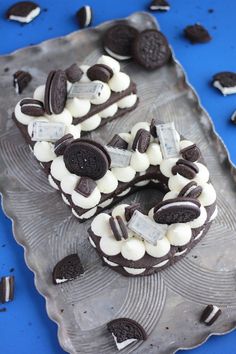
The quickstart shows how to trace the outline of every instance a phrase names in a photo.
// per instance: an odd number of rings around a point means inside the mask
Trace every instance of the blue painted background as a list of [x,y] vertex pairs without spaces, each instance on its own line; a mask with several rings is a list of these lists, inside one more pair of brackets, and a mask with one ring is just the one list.
[[[156,15],[163,31],[168,38],[178,59],[186,70],[190,81],[197,91],[203,104],[212,117],[218,132],[223,139],[229,150],[232,160],[236,163],[236,148],[234,143],[236,136],[236,127],[229,123],[229,117],[236,107],[236,96],[224,97],[209,85],[213,74],[219,71],[226,70],[236,71],[236,23],[235,19],[236,7],[236,0],[169,0],[171,4],[171,12]],[[6,304],[7,312],[0,314],[0,354],[60,354],[65,352],[60,348],[57,339],[57,326],[49,320],[46,314],[44,300],[36,291],[32,274],[25,266],[22,248],[16,244],[12,236],[11,224],[0,209],[0,276],[14,274],[16,278],[16,294],[14,302]],[[0,2],[0,54],[5,54],[22,47],[38,43],[46,39],[63,35],[78,29],[74,14],[85,3],[80,0],[37,0],[43,10],[40,16],[31,23],[23,26],[18,23],[8,21],[4,19],[4,13],[14,0],[5,0]],[[148,0],[89,0],[85,2],[94,8],[94,26],[112,18],[124,17],[136,11],[145,10],[149,4]],[[212,338],[200,348],[180,353],[203,354],[236,354],[236,331],[223,337],[216,337]],[[185,26],[194,22],[199,22],[205,25],[213,36],[212,42],[204,45],[191,45],[182,37],[182,31]],[[209,12],[209,8],[215,11]]]

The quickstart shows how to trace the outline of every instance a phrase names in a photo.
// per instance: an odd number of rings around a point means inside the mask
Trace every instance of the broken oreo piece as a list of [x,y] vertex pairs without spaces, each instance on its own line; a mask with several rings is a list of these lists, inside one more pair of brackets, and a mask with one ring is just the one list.
[[177,223],[185,223],[194,220],[200,216],[200,203],[196,199],[190,198],[185,198],[178,199],[180,198],[169,199],[161,202],[154,208],[154,219],[157,223],[170,225]]
[[147,150],[150,143],[151,137],[151,133],[144,129],[139,129],[137,132],[133,141],[132,150],[134,151],[138,150],[141,153],[145,153]]
[[47,79],[45,89],[44,101],[45,105],[45,110],[48,115],[55,114],[60,114],[64,109],[66,103],[67,95],[67,78],[65,72],[66,71],[58,70],[56,71],[51,71],[48,76]]
[[170,6],[168,2],[165,0],[153,0],[150,5],[149,8],[152,11],[168,11],[170,10]]
[[113,138],[111,140],[107,145],[108,146],[125,150],[128,148],[128,143],[117,134],[115,134]]
[[76,186],[75,191],[84,196],[85,197],[89,197],[92,193],[96,187],[96,184],[94,180],[88,177],[81,177],[79,181]]
[[89,6],[87,5],[82,7],[77,11],[76,16],[81,29],[85,28],[86,27],[90,26],[90,25],[92,21],[93,14],[92,12],[92,8]]
[[121,241],[123,239],[127,239],[128,237],[128,232],[125,224],[124,223],[123,218],[122,220],[121,216],[117,216],[115,217],[111,216],[109,220],[109,223],[114,236],[117,241]]
[[201,153],[200,154],[200,149],[195,145],[197,144],[193,144],[181,150],[180,152],[184,159],[189,161],[193,162],[197,161],[200,157]]
[[26,87],[27,87],[29,83],[32,79],[32,77],[30,73],[28,72],[19,70],[13,74],[13,85],[17,94],[21,94]]
[[150,131],[151,135],[155,138],[157,138],[157,133],[156,124],[157,124],[155,120],[156,119],[152,119],[150,126]]
[[127,318],[120,318],[113,320],[108,323],[107,326],[108,331],[111,333],[116,343],[118,350],[120,350],[126,347],[133,342],[137,341],[138,340],[146,340],[147,338],[147,334],[145,330],[139,323],[134,320]]
[[182,159],[179,159],[176,163],[176,164],[177,165],[173,166],[172,171],[173,175],[176,175],[177,173],[184,177],[188,179],[193,179],[199,171],[199,169],[197,165],[190,161]]
[[197,185],[198,184],[194,181],[192,181],[185,185],[179,193],[178,197],[182,197],[191,198],[197,199],[201,194],[202,192],[202,187]]
[[141,212],[141,208],[139,203],[135,203],[130,205],[126,207],[125,208],[125,218],[127,222],[130,220],[134,212],[137,210]]
[[113,75],[113,71],[109,66],[102,64],[96,64],[92,66],[87,70],[87,75],[88,77],[91,81],[98,80],[106,83],[111,79]]
[[167,40],[163,34],[160,31],[153,29],[149,30],[146,30],[140,33],[136,38],[134,42],[133,49],[133,54],[136,61],[138,63],[142,66],[148,70],[153,70],[159,68],[168,62],[169,58],[170,60],[171,52]]
[[14,20],[23,23],[28,23],[30,22],[40,14],[40,8],[36,3],[29,1],[24,1],[22,2],[18,2],[14,4],[7,10],[6,14],[6,18],[10,20]]
[[216,88],[220,90],[223,95],[227,95],[234,94],[236,93],[236,73],[232,72],[222,72],[218,73],[213,76],[212,85]]
[[13,300],[14,298],[14,276],[7,276],[1,278],[0,287],[0,299],[1,303],[5,303]]
[[72,254],[68,256],[67,256],[57,263],[53,270],[53,282],[54,284],[58,284],[73,280],[79,276],[80,275],[84,273],[84,270],[79,257],[77,254]]
[[67,168],[70,172],[79,176],[83,176],[92,178],[93,180],[97,180],[103,177],[106,173],[110,165],[110,159],[109,155],[104,147],[98,143],[95,143],[94,141],[86,139],[76,139],[67,147],[63,155],[65,164]]
[[43,116],[45,112],[43,103],[40,101],[35,99],[27,98],[25,99],[24,99],[20,102],[21,112],[24,114],[35,117]]
[[80,81],[81,77],[83,76],[83,72],[80,68],[75,62],[74,64],[73,64],[65,70],[66,76],[68,81],[72,83],[74,83]]
[[231,118],[230,119],[233,124],[236,124],[236,110],[231,116]]
[[187,26],[184,30],[184,34],[187,39],[193,44],[200,43],[204,43],[208,42],[212,39],[209,33],[202,25],[198,24],[194,24],[194,25]]
[[109,55],[118,60],[126,60],[131,58],[132,56],[132,45],[134,40],[138,34],[138,32],[134,27],[128,26],[130,25],[120,23],[108,29],[105,34],[103,39],[103,43],[104,49],[108,54]]
[[61,138],[56,141],[54,147],[54,151],[57,156],[63,155],[66,148],[74,139],[73,135],[71,134],[66,134]]
[[200,322],[202,322],[209,326],[211,326],[218,318],[222,313],[221,309],[214,305],[208,305],[203,312],[200,319]]

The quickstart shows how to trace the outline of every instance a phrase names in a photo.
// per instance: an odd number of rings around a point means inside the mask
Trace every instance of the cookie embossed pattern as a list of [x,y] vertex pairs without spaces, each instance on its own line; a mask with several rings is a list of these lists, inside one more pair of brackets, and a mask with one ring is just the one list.
[[[202,241],[185,258],[163,271],[148,277],[124,277],[108,267],[101,267],[101,260],[88,242],[87,230],[91,221],[80,224],[63,205],[60,197],[48,183],[47,179],[35,160],[11,119],[12,110],[19,98],[14,93],[5,76],[1,79],[0,85],[8,100],[1,97],[1,130],[0,135],[1,189],[4,211],[14,222],[14,237],[25,249],[26,262],[35,274],[35,283],[37,288],[47,301],[47,313],[59,326],[58,336],[62,347],[69,352],[98,353],[109,354],[117,352],[111,334],[107,333],[106,324],[116,318],[131,318],[142,325],[148,336],[146,341],[133,342],[121,352],[138,354],[145,353],[152,354],[157,352],[157,346],[160,354],[171,354],[182,348],[188,348],[198,346],[213,334],[223,334],[235,328],[236,305],[235,292],[235,250],[236,244],[235,231],[236,217],[232,211],[236,209],[235,188],[235,180],[236,172],[229,160],[226,149],[215,132],[209,117],[202,108],[195,93],[186,80],[182,67],[173,59],[168,65],[158,70],[158,75],[146,71],[130,62],[125,63],[121,70],[129,73],[138,86],[140,100],[139,109],[129,113],[127,121],[122,119],[115,119],[112,123],[93,133],[91,137],[100,143],[107,143],[111,137],[121,132],[127,132],[137,123],[154,117],[165,123],[174,121],[176,129],[200,148],[211,176],[212,183],[217,191],[218,215]],[[10,61],[8,56],[0,58],[0,64],[14,72],[17,66],[34,73],[34,85],[38,87],[51,69],[50,62],[54,62],[56,68],[64,68],[76,61],[94,64],[102,54],[99,40],[108,28],[118,23],[113,21],[97,28],[74,33],[68,36],[25,49],[13,54]],[[84,274],[69,282],[64,282],[55,286],[50,275],[57,263],[70,254],[78,253],[84,268]],[[138,202],[148,210],[151,206],[157,204],[157,195],[151,190],[142,191],[127,198],[123,203],[131,205]],[[152,16],[144,13],[137,13],[125,20],[130,25],[143,30],[156,28],[157,24]],[[222,310],[222,314],[210,328],[200,321],[200,315],[207,304],[213,304]],[[191,182],[181,193],[184,197],[198,198],[200,191],[195,181]],[[194,145],[186,149],[183,157],[198,156],[198,149]],[[72,136],[67,136],[65,140],[58,143],[57,149],[62,151]],[[91,184],[86,182],[79,186],[80,190],[94,188]],[[116,137],[113,142],[118,140],[121,148],[125,149],[127,145]],[[30,86],[24,90],[26,96],[30,97],[31,90]],[[155,115],[150,115],[150,109],[155,103]],[[78,42],[85,50],[78,53]],[[126,216],[131,218],[132,210],[128,209]],[[186,166],[180,165],[181,171],[186,170]],[[54,54],[60,50],[60,56]],[[71,55],[68,63],[68,51]],[[37,103],[37,110],[41,109]]]

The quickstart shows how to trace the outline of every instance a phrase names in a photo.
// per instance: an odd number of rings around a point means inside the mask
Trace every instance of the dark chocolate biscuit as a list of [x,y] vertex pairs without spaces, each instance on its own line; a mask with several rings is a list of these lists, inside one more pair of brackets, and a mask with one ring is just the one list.
[[203,26],[199,24],[194,24],[196,25],[191,25],[186,27],[184,30],[184,34],[187,39],[189,39],[192,44],[199,43],[204,43],[208,42],[212,39],[209,33]]
[[109,220],[109,223],[114,236],[117,241],[119,241],[123,239],[127,239],[128,237],[128,232],[125,224],[124,223],[123,218],[122,220],[121,216],[117,216],[115,217],[111,216]]
[[170,58],[171,54],[170,48],[169,48],[167,40],[163,34],[160,31],[153,29],[149,30],[146,30],[140,33],[136,38],[134,42],[133,49],[133,54],[136,61],[145,68],[149,70],[153,70],[158,68],[162,66],[167,63]]
[[35,99],[27,98],[25,99],[24,99],[20,102],[21,110],[22,113],[30,116],[34,116],[36,117],[43,116],[45,112],[43,102],[40,101]]
[[63,155],[66,148],[74,139],[73,135],[71,134],[66,134],[61,138],[56,141],[54,147],[54,151],[57,156]]
[[78,22],[80,26],[80,28],[84,28],[89,26],[92,22],[93,15],[92,8],[89,6],[87,5],[82,7],[77,11],[76,15]]
[[125,218],[127,222],[130,220],[134,212],[137,210],[141,212],[141,207],[139,203],[135,203],[130,205],[126,207],[125,208]]
[[14,298],[14,276],[7,276],[1,278],[0,287],[0,299],[1,303],[5,303],[13,300]]
[[236,85],[236,73],[232,72],[219,72],[213,76],[213,83],[217,81],[221,84],[221,86],[229,88],[231,87],[235,87]]
[[200,216],[200,203],[196,199],[190,198],[175,198],[160,202],[154,209],[154,219],[157,223],[164,224],[184,223],[194,220]]
[[76,186],[75,191],[79,193],[85,197],[89,197],[93,191],[96,187],[96,182],[92,179],[88,177],[81,177],[79,181]]
[[16,91],[16,93],[21,94],[26,87],[27,87],[29,83],[32,79],[32,77],[30,73],[25,71],[19,70],[13,74],[13,85]]
[[53,278],[53,282],[54,284],[58,284],[73,280],[80,275],[84,273],[84,270],[79,257],[77,254],[72,254],[67,256],[57,263],[53,270],[53,275],[52,273]]
[[218,318],[222,313],[221,309],[214,305],[207,305],[207,306],[204,310],[201,316],[200,321],[201,322],[205,323],[206,325],[211,326]]
[[149,9],[152,11],[167,11],[171,8],[170,7],[169,3],[165,0],[152,0],[151,5],[150,3]]
[[202,187],[197,185],[198,184],[194,181],[191,181],[185,186],[183,188],[179,193],[178,197],[196,198],[197,198],[201,195],[202,191]]
[[129,339],[141,340],[145,340],[147,339],[147,335],[145,329],[137,322],[131,319],[127,318],[120,318],[113,320],[108,323],[107,326],[108,331],[114,335],[116,339],[117,343],[121,343]]
[[157,133],[156,124],[157,124],[155,120],[156,119],[152,119],[150,126],[150,131],[151,135],[155,138],[157,138]]
[[56,70],[58,71],[51,71],[48,76],[46,83],[44,100],[46,113],[50,115],[51,114],[60,114],[64,109],[66,103],[67,95],[67,78],[65,72],[61,70]]
[[40,7],[35,3],[30,1],[24,1],[22,2],[18,2],[14,4],[7,10],[6,14],[6,18],[11,20],[15,20],[24,23],[28,23],[32,21],[35,17],[39,15],[40,11]]
[[70,172],[80,176],[84,176],[89,177],[95,180],[102,178],[106,173],[109,167],[110,163],[107,153],[101,144],[95,143],[91,140],[81,139],[76,139],[67,147],[64,153],[64,161],[67,168]]
[[66,76],[68,81],[72,83],[74,83],[80,81],[81,77],[83,76],[83,72],[80,68],[76,63],[74,63],[65,70]]
[[173,165],[172,172],[175,176],[177,173],[184,177],[188,179],[193,179],[196,175],[198,173],[199,169],[197,166],[197,165],[190,161],[182,159],[179,159],[176,163],[176,164],[174,167]]
[[134,152],[136,149],[141,153],[145,153],[150,143],[151,137],[151,133],[144,129],[139,129],[137,132],[133,141],[132,148]]
[[111,79],[113,75],[113,71],[109,66],[102,64],[96,64],[92,66],[87,70],[87,75],[88,77],[91,81],[98,80],[106,83]]
[[132,45],[135,38],[138,34],[138,32],[134,27],[128,26],[130,25],[120,23],[114,26],[113,26],[107,30],[104,36],[103,41],[104,48],[107,53],[115,58],[115,59],[122,60],[128,59],[132,57]]
[[201,153],[200,154],[200,149],[195,145],[197,144],[193,144],[181,150],[180,152],[183,158],[186,160],[193,162],[197,161],[200,157]]
[[111,140],[107,145],[108,146],[125,150],[128,148],[128,143],[117,134],[115,134],[113,138]]

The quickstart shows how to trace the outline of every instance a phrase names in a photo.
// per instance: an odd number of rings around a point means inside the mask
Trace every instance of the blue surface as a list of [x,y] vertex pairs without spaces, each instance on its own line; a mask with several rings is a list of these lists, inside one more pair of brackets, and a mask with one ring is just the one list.
[[[229,123],[229,117],[236,107],[236,96],[224,97],[209,85],[212,75],[218,71],[225,70],[231,70],[236,71],[236,54],[235,41],[236,35],[235,22],[236,4],[235,0],[170,0],[172,7],[170,13],[156,14],[162,29],[167,36],[173,48],[178,59],[186,70],[190,81],[197,91],[203,104],[212,117],[218,132],[222,137],[230,152],[232,160],[236,162],[236,150],[234,142],[236,131],[236,127]],[[12,236],[11,223],[0,210],[0,276],[14,274],[16,278],[16,294],[14,302],[6,304],[7,312],[0,313],[0,333],[1,341],[0,354],[59,354],[64,353],[57,342],[57,326],[48,319],[45,309],[45,303],[42,297],[36,291],[32,274],[26,267],[24,262],[23,249],[17,245]],[[0,3],[0,31],[1,35],[0,48],[0,54],[5,54],[22,47],[40,42],[46,39],[63,35],[78,29],[74,14],[85,2],[74,0],[37,0],[42,9],[48,9],[42,12],[40,16],[31,23],[23,26],[18,23],[5,21],[4,16],[6,9],[15,1],[5,0]],[[150,0],[91,0],[86,3],[92,5],[94,12],[94,25],[113,18],[124,17],[135,11],[145,10]],[[214,337],[201,347],[190,351],[178,352],[180,353],[203,354],[236,354],[236,331],[223,337]],[[192,46],[182,37],[182,29],[187,25],[196,22],[200,22],[208,28],[213,37],[212,43]],[[207,9],[214,9],[214,13],[209,13]]]

